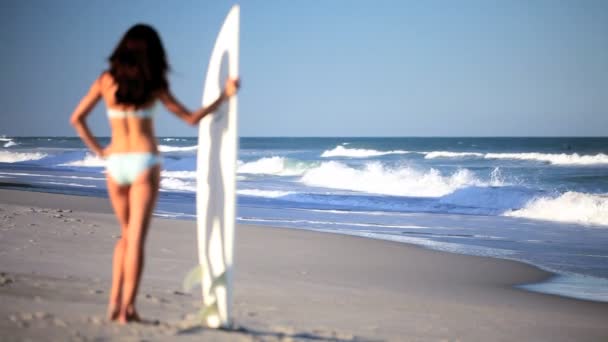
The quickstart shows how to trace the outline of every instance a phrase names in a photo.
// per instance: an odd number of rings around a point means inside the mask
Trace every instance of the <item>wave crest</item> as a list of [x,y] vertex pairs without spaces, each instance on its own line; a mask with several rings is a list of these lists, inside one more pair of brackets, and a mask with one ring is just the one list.
[[168,191],[166,190],[175,191],[179,191],[196,192],[196,182],[191,182],[176,178],[169,177],[167,178],[162,178],[160,184],[161,190]]
[[73,161],[61,164],[58,165],[60,166],[65,166],[88,167],[104,167],[105,165],[105,160],[101,158],[91,154],[87,153],[84,158],[85,159]]
[[484,155],[483,153],[469,152],[460,152],[438,151],[433,151],[425,154],[425,159],[444,158],[455,158],[478,157],[483,157]]
[[163,145],[159,145],[158,148],[160,152],[175,152],[192,151],[196,151],[198,147],[197,145],[189,146],[175,146]]
[[238,190],[236,194],[240,195],[257,197],[276,198],[277,198],[289,195],[296,193],[292,191],[272,190],[249,189],[244,189],[242,190]]
[[555,165],[587,165],[608,164],[608,155],[601,153],[594,155],[580,155],[576,153],[570,154],[560,153],[540,153],[536,152],[518,153],[488,153],[466,152],[434,151],[430,152],[420,152],[425,155],[425,159],[444,158],[479,158],[488,159],[511,160],[518,160],[543,162]]
[[379,151],[371,149],[363,149],[347,148],[340,145],[331,150],[325,150],[320,156],[325,158],[332,157],[344,157],[361,158],[379,156],[387,155],[392,154],[404,154],[411,153],[408,151],[399,150],[387,151]]
[[273,156],[275,157],[267,157],[245,163],[239,160],[238,173],[253,174],[263,174],[285,176],[295,176],[303,174],[307,170],[311,168],[314,164],[310,164],[305,162],[291,160],[283,157]]
[[171,171],[163,170],[161,174],[162,177],[174,178],[185,179],[195,179],[196,177],[196,171]]
[[556,165],[583,165],[604,164],[608,164],[608,155],[602,153],[594,155],[580,155],[576,153],[572,154],[564,154],[566,153],[558,154],[534,153],[487,153],[483,158],[490,159],[505,159],[526,160],[546,162]]
[[47,155],[46,153],[34,152],[20,152],[0,151],[0,163],[12,163],[28,161],[33,161],[41,159],[46,157]]
[[457,189],[469,186],[481,186],[486,185],[476,178],[472,172],[466,169],[461,169],[450,175],[444,175],[434,168],[427,171],[420,171],[409,167],[389,168],[378,162],[368,162],[363,169],[356,169],[335,161],[330,161],[308,171],[299,180],[306,185],[363,192],[374,194],[380,194],[398,196],[429,197],[439,197],[451,193]]
[[508,212],[503,215],[509,216],[544,220],[577,223],[592,225],[597,225],[608,226],[608,195],[591,194],[576,192],[567,192],[557,197],[542,197],[536,198],[530,201],[521,209]]

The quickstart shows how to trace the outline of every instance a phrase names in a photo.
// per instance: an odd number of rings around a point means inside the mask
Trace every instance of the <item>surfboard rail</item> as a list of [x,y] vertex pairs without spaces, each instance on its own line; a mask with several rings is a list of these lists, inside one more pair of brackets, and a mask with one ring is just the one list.
[[[227,328],[233,323],[231,315],[233,283],[236,200],[236,176],[238,145],[237,112],[238,98],[235,94],[214,113],[203,118],[199,124],[199,141],[197,155],[197,190],[196,197],[197,219],[197,234],[202,296],[201,318],[204,325],[213,328]],[[240,7],[235,4],[230,10],[219,32],[210,59],[204,86],[202,104],[206,107],[218,98],[228,77],[233,78],[238,77]]]

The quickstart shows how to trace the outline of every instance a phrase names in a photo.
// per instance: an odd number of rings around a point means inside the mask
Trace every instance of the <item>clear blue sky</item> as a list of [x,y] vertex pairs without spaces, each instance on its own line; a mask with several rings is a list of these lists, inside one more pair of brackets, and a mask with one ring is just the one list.
[[[241,71],[244,86],[240,95],[240,136],[608,136],[608,1],[486,1],[307,1],[242,1],[241,6]],[[232,3],[228,1],[2,1],[0,8],[0,135],[75,135],[67,122],[73,108],[95,78],[106,68],[106,59],[124,32],[133,24],[144,21],[159,29],[172,66],[170,80],[174,93],[192,110],[200,104],[203,79],[215,37]],[[157,134],[164,136],[183,135],[194,136],[197,132],[163,111],[157,120]],[[107,136],[109,131],[103,105],[99,105],[89,120],[95,134]]]

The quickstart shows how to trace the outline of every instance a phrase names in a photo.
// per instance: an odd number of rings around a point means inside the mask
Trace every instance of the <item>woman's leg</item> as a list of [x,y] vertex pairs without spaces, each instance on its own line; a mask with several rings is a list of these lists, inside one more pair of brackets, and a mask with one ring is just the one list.
[[125,254],[124,261],[124,278],[123,282],[121,310],[119,317],[120,322],[125,322],[138,319],[134,304],[143,268],[144,260],[144,244],[148,227],[153,209],[155,205],[159,187],[160,175],[160,166],[156,165],[142,173],[131,185],[129,193],[129,216]]
[[124,252],[126,244],[129,215],[129,203],[128,199],[129,191],[129,186],[122,186],[117,183],[108,175],[107,180],[107,186],[108,192],[113,209],[121,227],[121,237],[116,243],[113,256],[112,281],[108,309],[107,315],[110,320],[116,319],[120,310],[121,296],[123,277]]

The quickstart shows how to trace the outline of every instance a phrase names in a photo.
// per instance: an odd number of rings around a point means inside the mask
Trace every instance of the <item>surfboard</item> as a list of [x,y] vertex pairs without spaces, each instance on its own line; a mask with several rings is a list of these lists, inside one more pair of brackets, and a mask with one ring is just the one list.
[[[196,197],[197,219],[197,235],[203,306],[201,312],[203,323],[212,328],[227,327],[231,325],[231,309],[233,284],[236,196],[236,174],[238,145],[237,122],[237,97],[235,94],[215,112],[203,118],[199,124],[199,136],[197,156],[197,193]],[[221,95],[226,79],[238,77],[239,42],[239,25],[240,9],[236,4],[230,10],[217,37],[210,59],[203,91],[202,106],[208,106]]]

